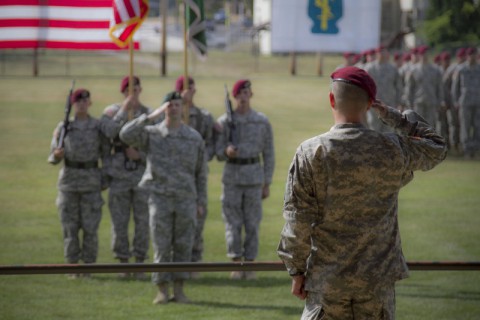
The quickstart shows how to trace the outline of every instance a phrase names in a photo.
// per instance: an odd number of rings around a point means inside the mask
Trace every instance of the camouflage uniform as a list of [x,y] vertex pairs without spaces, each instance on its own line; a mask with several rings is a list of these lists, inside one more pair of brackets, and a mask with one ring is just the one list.
[[[218,120],[222,129],[216,144],[216,151],[217,159],[221,161],[227,161],[224,167],[222,181],[223,185],[222,204],[222,213],[226,231],[227,254],[229,258],[235,259],[243,257],[247,260],[254,260],[258,253],[258,236],[260,223],[262,216],[262,186],[271,184],[274,167],[274,149],[272,129],[267,117],[261,113],[251,110],[246,115],[235,114],[235,121],[237,137],[238,157],[228,161],[224,152],[228,145],[230,132],[227,122],[227,114],[222,115]],[[242,227],[245,227],[245,238],[242,249]],[[260,164],[260,154],[263,158]]]
[[[80,259],[86,263],[96,263],[98,248],[98,237],[97,232],[101,220],[103,200],[101,196],[101,188],[105,187],[102,172],[98,165],[98,161],[105,156],[108,151],[108,142],[102,132],[100,121],[90,116],[87,120],[81,121],[74,119],[70,122],[64,142],[64,165],[59,173],[58,186],[59,191],[56,201],[62,225],[64,244],[64,255],[67,263],[78,263]],[[58,139],[57,135],[63,125],[62,121],[56,128],[51,144],[50,154],[48,160],[52,165],[62,162],[53,156],[53,152],[57,147]],[[83,233],[83,242],[80,244],[79,233],[81,229]]]
[[414,65],[412,62],[405,62],[398,70],[402,83],[401,101],[400,103],[403,107],[407,106],[407,99],[408,101],[406,94],[406,86],[407,77],[411,70]]
[[[381,63],[377,60],[367,66],[365,69],[373,79],[375,81],[377,88],[377,98],[387,104],[396,107],[401,105],[401,97],[403,90],[403,84],[399,73],[396,67],[389,63]],[[374,111],[370,109],[367,114],[367,118],[368,124],[371,129],[383,132],[390,131],[390,128],[380,121]]]
[[438,68],[428,63],[421,63],[419,62],[414,65],[407,76],[405,87],[406,104],[408,108],[412,109],[422,116],[425,120],[435,128],[438,120],[438,112],[442,103],[444,103],[444,95],[442,81],[442,76]]
[[480,90],[480,64],[471,65],[467,63],[463,63],[458,69],[457,73],[453,76],[452,91],[452,95],[453,103],[459,106],[460,130],[461,141],[465,154],[473,155],[477,151],[480,149]]
[[[202,108],[193,105],[189,110],[189,126],[195,129],[202,137],[205,143],[205,155],[208,161],[212,160],[215,154],[215,141],[216,133],[214,130],[214,120],[210,112]],[[202,261],[203,256],[204,244],[203,231],[208,213],[207,202],[204,209],[205,209],[203,216],[197,217],[197,222],[195,230],[195,236],[192,251],[192,255],[191,262],[197,262]],[[159,121],[163,121],[164,117],[163,114]]]
[[[451,142],[453,145],[458,145],[460,141],[460,136],[459,115],[458,110],[454,106],[451,91],[453,79],[453,75],[457,72],[459,65],[455,63],[449,66],[442,74],[442,79],[444,90],[445,106],[446,104],[447,124],[440,122],[440,132],[444,137],[448,138],[447,143]],[[448,132],[448,135],[444,134]]]
[[[150,221],[155,263],[176,262],[190,262],[196,221],[197,205],[205,207],[207,202],[206,193],[207,168],[204,143],[200,135],[194,129],[182,124],[178,129],[172,130],[167,128],[165,121],[152,126],[146,115],[142,115],[128,123],[120,130],[120,138],[127,144],[138,147],[147,153],[147,167],[139,185],[149,191],[149,204]],[[188,279],[189,272],[177,272],[175,273],[153,273],[153,282],[158,284],[172,280]]]
[[[402,251],[397,216],[399,190],[413,179],[413,170],[430,170],[445,158],[446,150],[444,139],[440,136],[413,111],[407,110],[402,114],[393,108],[388,108],[388,113],[381,119],[400,133],[380,133],[366,128],[360,124],[337,124],[326,133],[303,142],[297,150],[290,167],[285,191],[284,216],[286,223],[282,231],[278,251],[290,274],[306,273],[305,290],[314,294],[313,299],[308,297],[303,319],[318,319],[306,315],[324,312],[334,319],[349,319],[356,306],[353,302],[369,296],[374,305],[380,298],[391,304],[395,281],[408,277],[408,270]],[[364,310],[368,311],[373,306],[366,304]],[[393,319],[387,313],[382,319]],[[322,297],[321,305],[315,295]],[[347,313],[335,317],[342,310]],[[372,315],[364,318],[374,319]]]
[[[106,128],[106,133],[111,143],[111,156],[108,163],[107,171],[110,178],[109,203],[112,225],[112,248],[115,258],[123,260],[127,260],[132,256],[136,257],[136,261],[143,261],[147,258],[149,239],[148,193],[138,187],[138,185],[145,170],[145,153],[140,152],[141,159],[136,161],[128,160],[125,155],[124,150],[127,146],[121,142],[118,135],[122,126],[127,122],[128,116],[128,112],[123,111],[118,103],[106,108],[102,120]],[[134,234],[131,252],[129,246],[128,228],[131,212],[133,213],[134,225]],[[141,106],[134,112],[133,117],[135,118],[142,114],[146,114],[150,113],[149,107]]]

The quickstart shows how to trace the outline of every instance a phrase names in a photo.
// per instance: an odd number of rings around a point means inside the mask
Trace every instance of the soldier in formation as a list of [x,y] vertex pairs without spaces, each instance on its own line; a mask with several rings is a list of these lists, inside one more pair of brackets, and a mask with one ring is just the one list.
[[[262,200],[269,196],[274,168],[274,149],[272,127],[267,117],[263,114],[252,109],[250,102],[253,95],[250,81],[243,79],[236,82],[233,87],[232,94],[235,99],[235,108],[230,119],[226,113],[217,120],[222,129],[216,144],[216,150],[217,160],[226,161],[223,172],[222,181],[223,186],[222,203],[222,214],[226,230],[227,256],[234,261],[253,261],[257,258],[259,243],[259,229],[262,216]],[[254,271],[247,272],[233,271],[230,276],[233,279],[256,279]],[[242,242],[242,231],[244,227],[245,237]]]
[[[70,264],[76,264],[82,261],[87,264],[96,263],[98,251],[98,229],[102,215],[101,209],[104,202],[101,196],[101,191],[107,187],[105,177],[99,163],[108,156],[108,141],[100,121],[90,116],[88,111],[92,103],[89,90],[83,89],[77,89],[70,97],[74,112],[74,118],[69,123],[64,133],[63,143],[59,144],[60,136],[64,122],[59,123],[54,132],[48,160],[51,164],[58,164],[63,161],[64,165],[60,171],[58,182],[58,195],[56,201],[62,226],[64,245],[64,254],[66,262]],[[79,274],[70,274],[69,278],[79,278]]]
[[[196,87],[194,79],[190,77],[188,79],[188,89],[184,88],[184,75],[177,78],[175,85],[175,90],[181,93],[184,103],[184,108],[187,108],[189,117],[188,125],[197,131],[201,136],[205,144],[205,155],[207,161],[211,161],[215,154],[215,140],[218,129],[216,126],[213,116],[206,109],[198,107],[194,102],[194,98],[196,91]],[[207,202],[205,204],[203,214],[197,217],[191,261],[194,262],[200,262],[203,258],[204,245],[203,232],[208,212]],[[199,273],[195,272],[192,272],[190,277],[195,278],[199,278]]]
[[[127,123],[120,131],[120,138],[127,144],[138,148],[146,153],[146,169],[139,186],[149,191],[149,202],[150,224],[154,254],[154,263],[181,262],[190,262],[197,218],[203,215],[207,200],[206,196],[207,164],[203,139],[198,132],[182,122],[182,113],[183,101],[180,93],[175,91],[166,95],[163,104],[149,115],[143,114]],[[184,281],[189,278],[189,272],[162,272],[152,274],[152,280],[158,287],[158,293],[153,302],[155,304],[163,304],[170,301],[169,283],[173,282],[173,295],[172,300],[182,304],[190,301],[183,292]],[[165,120],[155,125],[155,121],[165,112]]]
[[[101,119],[105,124],[107,136],[111,142],[109,162],[106,168],[110,179],[109,200],[109,207],[112,224],[112,249],[115,257],[122,263],[128,263],[130,258],[134,257],[136,263],[143,263],[147,258],[149,242],[148,192],[138,186],[145,170],[146,160],[145,153],[122,142],[119,137],[119,133],[123,125],[128,121],[138,117],[143,114],[150,114],[150,109],[142,104],[139,97],[142,91],[139,77],[133,76],[133,94],[129,95],[129,75],[122,79],[120,86],[120,91],[124,97],[124,102],[107,106]],[[131,243],[129,239],[129,222],[133,215],[134,233]],[[144,273],[136,273],[135,276],[140,279],[145,279]],[[119,277],[129,277],[129,273],[120,273]]]
[[461,65],[453,76],[452,89],[452,98],[454,107],[459,110],[461,141],[464,154],[466,158],[473,158],[475,154],[480,148],[480,72],[480,66],[478,62],[477,52],[476,48],[471,47],[465,50],[466,57],[466,62]]

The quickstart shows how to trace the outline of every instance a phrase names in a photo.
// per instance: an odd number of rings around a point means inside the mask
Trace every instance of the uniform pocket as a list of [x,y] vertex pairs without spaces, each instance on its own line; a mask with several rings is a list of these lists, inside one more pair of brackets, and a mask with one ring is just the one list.
[[316,294],[313,292],[309,292],[307,298],[303,312],[301,318],[301,320],[320,320],[324,319],[325,315],[325,312],[322,306],[318,301],[320,300],[316,298]]

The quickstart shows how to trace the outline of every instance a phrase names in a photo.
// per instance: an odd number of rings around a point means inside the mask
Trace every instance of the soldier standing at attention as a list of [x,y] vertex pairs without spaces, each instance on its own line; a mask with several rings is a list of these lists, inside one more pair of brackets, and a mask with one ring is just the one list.
[[460,129],[459,114],[459,110],[454,106],[452,96],[452,87],[453,79],[459,69],[466,60],[465,52],[466,48],[459,48],[456,52],[456,62],[449,65],[443,75],[442,80],[444,85],[445,91],[445,99],[448,111],[449,132],[451,136],[451,141],[456,151],[459,152],[460,150]]
[[[102,175],[102,170],[99,166],[99,160],[104,158],[108,152],[108,142],[102,131],[100,121],[90,116],[88,110],[91,105],[90,92],[85,89],[77,89],[71,96],[71,100],[74,110],[74,119],[69,123],[64,141],[63,147],[59,147],[59,134],[63,125],[62,121],[55,130],[51,144],[51,149],[48,161],[52,164],[59,164],[63,159],[64,165],[59,174],[58,185],[58,195],[56,201],[62,225],[64,244],[64,254],[66,262],[70,264],[77,264],[81,259],[85,264],[96,263],[98,248],[98,229],[102,215],[101,208],[104,202],[101,196],[101,190],[106,187],[105,180]],[[70,278],[79,278],[78,274],[70,274]],[[80,230],[83,233],[81,237],[84,241],[80,241]]]
[[405,87],[405,92],[407,107],[412,109],[423,117],[431,125],[435,128],[437,124],[439,109],[445,106],[441,71],[436,67],[429,63],[427,54],[428,46],[422,46],[417,49],[417,54],[419,62],[414,65],[407,76]]
[[[189,121],[188,125],[197,131],[202,137],[205,143],[205,155],[208,161],[212,160],[215,154],[215,139],[216,135],[215,122],[210,112],[195,105],[194,98],[196,91],[195,83],[193,78],[189,77],[189,85],[188,89],[184,89],[184,77],[180,76],[176,81],[175,85],[175,89],[177,92],[181,92],[184,102],[189,110]],[[204,211],[203,215],[197,217],[197,222],[195,232],[194,244],[193,245],[191,262],[202,262],[204,246],[203,232],[208,211],[207,208],[207,203],[205,203]],[[193,278],[198,278],[200,273],[192,271],[191,276]]]
[[[376,84],[379,99],[389,105],[399,109],[401,104],[401,97],[403,90],[403,86],[401,78],[396,67],[389,62],[389,55],[388,51],[385,47],[381,46],[376,49],[377,55],[377,59],[373,62],[366,66],[365,71],[372,77]],[[373,110],[369,110],[367,113],[367,119],[370,130],[371,129],[383,132],[389,131],[391,129],[381,121]]]
[[[376,88],[373,79],[364,71],[353,66],[335,71],[331,76],[332,84],[330,99],[335,125],[327,132],[303,142],[298,148],[289,169],[284,200],[283,215],[286,221],[278,248],[278,253],[292,278],[292,294],[306,301],[302,319],[394,319],[395,307],[395,282],[408,276],[408,268],[402,252],[397,216],[398,194],[401,188],[412,180],[414,170],[430,170],[446,157],[446,146],[443,138],[414,111],[408,110],[403,113],[376,100]],[[380,118],[399,133],[383,133],[365,128],[361,122],[368,108],[374,108]]]
[[[217,160],[226,161],[223,172],[222,214],[226,230],[227,256],[234,261],[254,261],[258,255],[259,228],[262,216],[262,200],[268,197],[270,192],[269,187],[271,183],[274,169],[274,147],[272,129],[269,121],[265,115],[252,109],[250,103],[252,95],[251,84],[250,80],[238,80],[233,87],[232,94],[235,99],[235,107],[232,118],[235,131],[231,130],[227,114],[222,115],[217,121],[223,129],[217,140],[216,149]],[[230,276],[233,279],[243,279],[252,280],[256,278],[254,271],[246,272],[233,271]],[[243,227],[245,232],[244,242],[242,240],[242,231]]]
[[[150,224],[155,263],[180,262],[190,262],[195,231],[196,217],[203,215],[207,200],[206,195],[207,165],[203,140],[199,133],[182,122],[182,110],[183,102],[180,92],[171,92],[166,96],[163,104],[149,115],[143,114],[126,124],[120,131],[120,138],[129,145],[137,147],[146,152],[147,164],[145,172],[139,184],[143,188],[149,191],[149,201]],[[158,286],[159,290],[153,304],[163,304],[169,302],[169,282],[173,281],[173,301],[184,303],[190,302],[183,292],[183,283],[189,276],[189,272],[180,272],[168,273],[152,273],[152,281]],[[165,120],[157,124],[155,122],[162,113],[166,115]]]
[[474,158],[475,154],[480,148],[480,66],[477,60],[477,50],[473,46],[465,50],[467,58],[466,62],[460,66],[453,78],[452,89],[452,97],[455,108],[459,110],[461,140],[465,158]]
[[[122,263],[128,263],[131,256],[135,257],[135,263],[143,263],[147,258],[149,239],[148,193],[138,186],[145,170],[145,153],[122,142],[119,137],[119,133],[123,125],[128,121],[141,115],[150,113],[150,109],[142,104],[139,99],[142,90],[139,77],[133,76],[133,95],[129,96],[129,75],[121,80],[120,91],[125,98],[122,103],[110,105],[105,110],[101,120],[106,124],[107,135],[111,142],[111,154],[107,171],[110,177],[109,206],[112,224],[112,249],[115,257]],[[131,215],[133,215],[134,227],[134,233],[131,251],[129,241],[128,228]],[[136,273],[135,276],[139,279],[145,279],[145,273]],[[130,277],[129,273],[120,273],[119,277]]]

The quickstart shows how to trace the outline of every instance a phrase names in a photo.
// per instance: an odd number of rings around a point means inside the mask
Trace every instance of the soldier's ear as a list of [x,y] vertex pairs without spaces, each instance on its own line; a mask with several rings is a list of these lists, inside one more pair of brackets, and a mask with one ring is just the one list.
[[332,92],[330,92],[329,95],[330,104],[333,109],[335,106],[335,98]]

